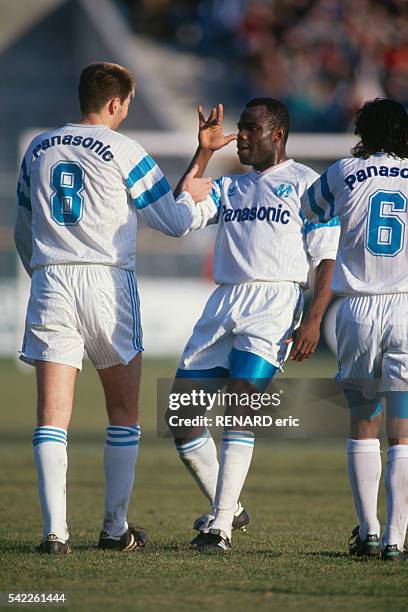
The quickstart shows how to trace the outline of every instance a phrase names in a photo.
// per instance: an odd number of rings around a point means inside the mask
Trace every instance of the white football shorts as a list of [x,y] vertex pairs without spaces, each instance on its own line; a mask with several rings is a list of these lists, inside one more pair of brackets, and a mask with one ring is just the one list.
[[362,295],[341,298],[336,318],[336,329],[339,370],[338,378],[345,388],[361,390],[366,398],[373,399],[376,392],[399,391],[408,391],[408,293],[398,294]]
[[101,369],[120,364],[128,364],[138,352],[143,351],[139,300],[134,272],[109,266],[108,265],[52,265],[34,270],[32,278],[30,296],[27,309],[24,340],[20,358],[31,365],[36,360],[48,361],[70,365],[81,370],[84,349],[96,368]]
[[179,369],[206,369],[221,367],[228,369],[229,358],[232,349],[254,353],[279,368],[288,356],[290,346],[283,341],[290,337],[293,330],[299,325],[303,308],[303,294],[298,284],[293,282],[249,282],[235,285],[220,285],[212,294],[206,304],[203,313],[195,326],[192,334],[185,348],[179,364]]

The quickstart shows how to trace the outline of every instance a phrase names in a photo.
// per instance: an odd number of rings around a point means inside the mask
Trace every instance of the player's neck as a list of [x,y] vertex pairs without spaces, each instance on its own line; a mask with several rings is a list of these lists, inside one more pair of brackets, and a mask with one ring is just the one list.
[[102,125],[107,127],[113,130],[110,119],[104,115],[97,113],[88,113],[81,115],[80,122],[81,125]]
[[253,166],[255,170],[259,172],[263,172],[275,166],[283,163],[288,160],[288,158],[284,152],[281,156],[277,156],[272,159],[265,162],[261,164],[255,165]]

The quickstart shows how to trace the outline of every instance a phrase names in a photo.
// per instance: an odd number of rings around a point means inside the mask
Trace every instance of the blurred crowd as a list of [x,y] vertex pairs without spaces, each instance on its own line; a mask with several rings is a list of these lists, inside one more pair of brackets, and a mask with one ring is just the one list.
[[291,112],[293,129],[300,131],[343,131],[349,128],[354,112],[364,100],[378,96],[389,96],[408,106],[408,0],[118,0],[135,30],[184,49],[215,57],[228,64],[228,74],[235,87],[240,104],[251,96],[268,95],[279,98],[286,102]]

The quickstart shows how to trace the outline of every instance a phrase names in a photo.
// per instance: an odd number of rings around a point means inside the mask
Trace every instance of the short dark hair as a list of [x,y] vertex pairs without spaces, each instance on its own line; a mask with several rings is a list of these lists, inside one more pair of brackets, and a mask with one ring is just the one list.
[[288,137],[290,126],[290,116],[287,107],[281,102],[279,100],[267,97],[261,97],[257,98],[253,98],[247,103],[245,108],[249,108],[257,106],[263,106],[267,109],[270,119],[271,128],[283,128],[285,132],[284,142],[286,142]]
[[85,67],[81,72],[79,84],[79,100],[82,113],[98,112],[109,100],[118,96],[123,103],[129,95],[135,88],[135,80],[129,70],[115,63],[101,62],[91,64]]
[[372,154],[378,152],[385,152],[390,154],[395,157],[404,158],[408,158],[408,115],[404,107],[394,100],[382,98],[378,98],[366,102],[358,111],[356,116],[354,133],[362,138],[352,150],[353,157],[367,157]]

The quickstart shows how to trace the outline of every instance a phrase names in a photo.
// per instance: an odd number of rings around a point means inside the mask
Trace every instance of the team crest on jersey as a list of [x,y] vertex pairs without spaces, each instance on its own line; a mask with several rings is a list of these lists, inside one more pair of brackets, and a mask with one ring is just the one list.
[[286,198],[289,196],[292,191],[292,186],[289,184],[281,183],[281,184],[277,186],[274,190],[275,195]]
[[233,184],[229,186],[227,193],[228,197],[233,196],[237,193],[238,187],[236,184]]

